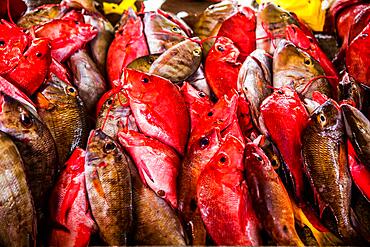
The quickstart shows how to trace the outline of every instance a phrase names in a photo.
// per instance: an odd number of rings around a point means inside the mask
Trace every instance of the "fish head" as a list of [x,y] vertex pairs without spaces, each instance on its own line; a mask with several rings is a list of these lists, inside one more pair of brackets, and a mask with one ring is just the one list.
[[150,28],[152,33],[154,34],[158,33],[159,34],[165,34],[172,39],[175,39],[179,41],[183,40],[187,37],[188,37],[186,33],[179,25],[167,18],[163,15],[161,13],[155,12],[149,12],[145,14],[144,19],[144,24],[147,24],[148,28]]
[[317,108],[313,113],[310,118],[311,124],[312,124],[316,127],[315,128],[321,131],[337,129],[342,127],[342,123],[341,112],[339,107],[337,103],[331,99],[328,99],[328,100]]
[[224,61],[233,64],[237,63],[237,59],[238,59],[240,53],[238,49],[234,44],[232,40],[226,37],[218,37],[214,45],[211,49],[208,55],[208,56],[212,57],[213,60],[220,61]]
[[[47,38],[35,38],[34,40],[33,38],[30,48],[26,51],[25,56],[29,63],[36,66],[41,63],[42,63],[43,60],[46,60],[50,65],[51,61],[51,53],[50,40]],[[37,68],[34,69],[37,70]]]
[[228,0],[226,1],[222,1],[218,3],[211,5],[204,11],[204,15],[209,16],[215,19],[220,19],[222,20],[233,14],[237,10],[237,6],[236,1],[232,1]]
[[[261,4],[258,12],[258,16],[262,21],[264,23],[267,25],[276,24],[274,25],[281,23],[281,24],[286,23],[296,23],[294,16],[287,11],[275,4],[271,2],[266,2]],[[274,28],[269,28],[270,30]]]
[[300,48],[304,50],[315,47],[313,46],[314,42],[311,37],[307,36],[297,25],[293,24],[289,25],[285,28],[286,39],[290,41],[294,44]]
[[153,55],[148,55],[141,57],[137,58],[127,65],[127,68],[135,69],[144,72],[148,72],[150,68],[153,63],[160,55],[161,54],[151,54]]
[[102,96],[97,105],[97,114],[100,116],[105,116],[111,112],[116,110],[120,107],[128,108],[129,107],[129,103],[128,98],[124,91],[123,91],[121,87],[116,87],[107,92]]
[[251,170],[255,172],[259,170],[267,168],[272,169],[273,169],[270,162],[268,158],[264,152],[259,145],[263,145],[255,142],[250,142],[245,145],[245,164],[244,164],[247,171],[251,171]]

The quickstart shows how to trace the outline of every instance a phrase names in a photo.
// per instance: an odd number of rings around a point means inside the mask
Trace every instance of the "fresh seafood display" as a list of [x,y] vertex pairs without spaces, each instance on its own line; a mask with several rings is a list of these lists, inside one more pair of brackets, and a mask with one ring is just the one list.
[[0,246],[58,246],[67,247],[144,245],[253,246],[366,246],[370,244],[370,11],[370,3],[366,0],[309,0],[299,1],[277,0],[241,1],[233,0],[191,1],[166,0],[162,7],[153,8],[147,0],[5,0],[0,2],[0,147]]

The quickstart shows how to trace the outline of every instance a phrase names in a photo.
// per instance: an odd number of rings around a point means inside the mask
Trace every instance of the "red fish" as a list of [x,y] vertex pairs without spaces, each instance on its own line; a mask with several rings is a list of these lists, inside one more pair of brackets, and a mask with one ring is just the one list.
[[135,12],[131,9],[126,12],[127,18],[126,22],[120,26],[116,33],[115,37],[110,46],[107,55],[107,63],[106,61],[107,69],[107,74],[109,83],[113,87],[117,86],[114,81],[120,78],[124,68],[130,63],[137,58],[144,56],[149,55],[148,47],[146,41],[145,36],[143,32],[143,24],[141,18],[137,16]]
[[294,187],[294,191],[297,199],[302,199],[303,189],[304,191],[303,176],[303,161],[301,153],[301,134],[303,130],[307,125],[309,116],[297,93],[293,90],[287,87],[275,91],[271,96],[270,96],[264,100],[261,106],[261,113],[264,124],[270,136],[279,149],[283,159],[290,173]]
[[239,96],[238,103],[237,112],[238,122],[242,132],[242,135],[246,138],[250,138],[250,135],[253,133],[257,134],[258,133],[256,129],[253,125],[250,110],[249,104],[244,94],[240,94]]
[[53,226],[49,241],[49,245],[54,246],[82,246],[80,247],[87,246],[90,240],[91,234],[95,231],[96,227],[89,208],[85,183],[84,167],[85,159],[85,151],[77,147],[69,159],[66,163],[66,167],[61,174],[50,197],[50,216]]
[[211,49],[206,59],[205,66],[205,74],[207,81],[217,98],[221,98],[223,95],[228,94],[234,89],[237,90],[237,85],[238,75],[241,65],[238,61],[238,59],[240,52],[229,38],[223,37],[219,37],[214,44]]
[[45,38],[38,38],[33,40],[31,45],[20,60],[17,66],[4,76],[6,79],[18,87],[28,95],[32,95],[43,83],[48,73],[50,64],[51,62],[50,43],[49,39]]
[[259,222],[253,208],[251,199],[243,175],[243,164],[244,144],[240,143],[235,137],[229,136],[221,145],[221,147],[200,175],[197,186],[197,191],[198,203],[203,221],[209,234],[217,245],[249,245],[257,246],[262,244],[259,234]]
[[22,29],[13,24],[11,24],[4,20],[0,20],[0,75],[4,74],[8,72],[17,65],[22,57],[24,52],[28,46],[29,42],[29,38],[22,30]]
[[127,151],[134,161],[137,167],[143,183],[148,185],[158,196],[164,198],[173,208],[177,209],[176,181],[180,164],[180,159],[176,152],[170,147],[153,138],[147,137],[139,132],[128,130],[130,131],[122,131],[118,133],[118,138],[121,144]]
[[161,77],[141,72],[131,69],[126,69],[124,73],[124,87],[129,98],[130,106],[139,128],[145,135],[155,138],[167,145],[171,146],[183,156],[190,128],[190,117],[185,102],[180,93],[177,87],[168,80]]
[[48,37],[51,41],[51,56],[59,62],[63,62],[79,49],[83,47],[91,40],[97,35],[97,30],[92,26],[88,24],[81,23],[77,21],[57,19],[46,23],[37,28],[35,32],[37,37]]
[[256,19],[255,12],[251,8],[245,7],[241,9],[241,10],[230,17],[223,22],[218,33],[218,36],[222,36],[226,37],[230,39],[234,42],[234,45],[238,48],[240,52],[239,56],[238,61],[242,63],[246,59],[248,55],[256,49],[256,32],[255,34],[256,26]]

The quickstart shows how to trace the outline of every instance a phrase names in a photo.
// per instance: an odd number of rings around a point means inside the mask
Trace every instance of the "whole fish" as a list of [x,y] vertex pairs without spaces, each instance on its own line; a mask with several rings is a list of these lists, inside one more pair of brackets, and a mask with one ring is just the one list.
[[303,153],[305,169],[306,174],[313,188],[315,196],[318,202],[321,216],[325,208],[329,208],[334,216],[337,224],[336,229],[341,238],[352,243],[358,238],[357,234],[351,225],[350,212],[351,188],[351,179],[347,165],[347,156],[344,141],[344,128],[340,110],[336,103],[330,99],[314,111],[310,118],[308,125],[302,134]]
[[166,79],[158,76],[145,73],[130,69],[125,69],[124,88],[128,95],[130,106],[138,126],[142,133],[146,135],[157,139],[165,144],[174,148],[179,154],[183,155],[187,141],[190,128],[190,117],[185,102],[176,86]]
[[97,110],[98,114],[96,124],[96,128],[100,128],[103,132],[112,138],[116,140],[118,132],[124,129],[133,130],[137,131],[138,129],[132,112],[129,103],[127,95],[124,93],[120,87],[117,87],[112,89],[103,95],[99,101],[97,106]]
[[232,136],[228,136],[222,143],[218,151],[200,174],[197,186],[197,194],[198,202],[202,218],[208,232],[216,245],[241,245],[256,246],[262,244],[261,238],[259,234],[259,223],[252,204],[252,199],[249,194],[243,175],[243,157],[245,145],[236,138]]
[[63,165],[76,147],[85,145],[88,136],[87,127],[87,114],[84,106],[80,98],[76,89],[60,80],[55,76],[53,74],[51,80],[48,80],[41,90],[36,95],[36,103],[40,117],[48,127],[55,141],[57,148],[59,160],[59,164]]
[[91,131],[87,145],[85,161],[85,176],[87,192],[92,214],[98,226],[101,238],[109,245],[126,245],[128,234],[131,228],[133,220],[132,215],[132,188],[130,171],[127,160],[118,143],[103,133],[100,129]]
[[94,112],[96,104],[100,98],[105,92],[107,90],[107,86],[103,76],[93,61],[88,54],[87,50],[79,50],[70,57],[69,62],[70,68],[73,74],[74,80],[74,84],[77,88],[80,96],[85,105],[88,112]]
[[258,128],[260,128],[259,120],[260,116],[260,106],[263,100],[272,93],[272,89],[270,88],[272,85],[272,60],[264,50],[258,49],[250,54],[246,59],[240,69],[238,76],[238,88],[242,90],[245,96],[248,101],[252,119],[254,124]]
[[161,198],[152,190],[149,187],[145,186],[141,180],[136,168],[132,161],[128,159],[131,173],[133,194],[133,214],[135,220],[132,231],[132,242],[136,245],[179,245],[184,246],[185,242],[183,229],[180,221],[177,215],[165,200]]
[[35,246],[36,234],[36,219],[33,201],[26,179],[22,158],[16,146],[7,135],[1,132],[0,133],[0,154],[1,158],[0,163],[0,187],[1,191],[0,204],[0,218],[2,222],[0,229],[0,246]]
[[193,87],[209,96],[211,96],[211,90],[209,86],[205,77],[204,68],[204,67],[201,63],[200,65],[193,75],[191,75],[187,80]]
[[157,11],[153,11],[149,12],[146,12],[143,17],[143,21],[145,36],[148,43],[149,50],[150,54],[155,54],[164,52],[171,47],[183,41],[188,37],[185,31],[181,29],[179,25],[165,17],[165,16],[161,14]]
[[84,15],[84,19],[85,23],[90,24],[98,30],[97,36],[91,41],[90,46],[92,57],[97,66],[102,74],[105,74],[106,64],[106,59],[110,43],[113,41],[114,35],[114,29],[111,23],[102,16],[98,14],[93,14],[89,15]]
[[2,92],[0,94],[0,130],[10,136],[15,143],[23,159],[25,167],[25,171],[34,201],[38,219],[42,221],[44,218],[45,206],[47,194],[52,187],[58,164],[57,150],[52,136],[48,128],[39,118],[39,116],[35,115],[18,101],[7,95]]
[[357,109],[351,106],[346,104],[342,104],[341,107],[342,112],[345,126],[345,130],[347,135],[353,146],[359,158],[363,163],[365,165],[370,168],[370,121]]
[[91,234],[96,230],[96,225],[92,217],[91,211],[89,207],[85,182],[84,166],[85,160],[85,151],[78,147],[77,147],[72,154],[66,163],[66,167],[61,173],[51,195],[49,202],[50,219],[52,223],[52,227],[50,235],[49,244],[51,246],[70,246],[79,247],[87,246],[89,242]]
[[276,173],[267,157],[262,150],[254,143],[251,142],[246,144],[245,153],[245,167],[246,179],[250,194],[253,199],[253,205],[256,210],[258,218],[267,232],[273,239],[277,245],[285,245],[304,246],[295,229],[295,225],[293,208],[288,194],[282,182]]
[[179,83],[191,76],[199,67],[201,62],[202,54],[202,50],[200,45],[196,42],[192,40],[187,39],[175,45],[167,50],[156,59],[151,66],[149,70],[149,73],[163,77],[170,80],[174,83]]
[[309,115],[298,95],[294,90],[286,87],[284,87],[275,91],[272,95],[266,98],[261,105],[260,110],[264,125],[266,128],[271,139],[276,145],[280,152],[289,173],[293,185],[295,197],[302,202],[303,199],[304,187],[304,182],[303,159],[301,153],[302,144],[301,141],[301,135],[308,122]]
[[66,13],[67,9],[63,6],[59,4],[46,4],[38,7],[26,13],[18,19],[17,24],[19,26],[26,29],[30,29],[31,27],[43,24],[54,19],[58,19],[60,18]]
[[127,68],[129,68],[144,72],[149,72],[151,66],[154,62],[161,54],[154,54],[152,55],[147,55],[136,59],[127,65]]
[[311,99],[313,91],[317,91],[331,97],[332,95],[332,89],[328,81],[325,77],[325,73],[320,64],[307,53],[297,47],[287,40],[282,40],[276,49],[273,58],[273,85],[275,88],[279,88],[285,85],[290,85],[300,94]]

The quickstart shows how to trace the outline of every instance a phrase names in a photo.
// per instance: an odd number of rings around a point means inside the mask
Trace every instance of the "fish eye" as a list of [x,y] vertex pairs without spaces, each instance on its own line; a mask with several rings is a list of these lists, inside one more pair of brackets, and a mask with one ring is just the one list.
[[113,100],[112,99],[108,99],[106,103],[107,105],[111,105],[113,102]]
[[200,56],[201,52],[201,50],[199,49],[195,49],[194,51],[193,49],[193,54],[196,56]]
[[161,190],[160,190],[158,191],[157,192],[158,196],[163,197],[165,196],[165,191]]
[[116,145],[112,142],[109,142],[105,144],[104,147],[104,152],[106,153],[110,153],[116,149]]
[[144,83],[148,83],[149,82],[149,78],[145,77],[142,79],[143,84]]
[[275,154],[271,159],[271,165],[272,165],[274,169],[278,169],[280,167],[280,163],[277,158]]
[[224,156],[220,158],[220,162],[223,163],[227,162],[226,161],[226,156],[225,158]]
[[181,32],[180,28],[179,28],[175,26],[174,25],[171,29],[172,32],[176,33],[180,33]]
[[224,47],[220,45],[218,45],[217,48],[217,50],[221,52],[225,51]]
[[320,126],[325,126],[326,122],[326,118],[323,113],[320,113],[317,117],[318,122],[322,125]]
[[207,115],[210,117],[213,116],[213,112],[211,111],[209,112],[208,113]]
[[254,154],[254,155],[259,162],[262,162],[263,160],[261,156],[259,154],[255,153]]
[[203,148],[207,147],[209,144],[209,139],[206,137],[204,137],[200,139],[200,147]]
[[304,64],[307,65],[311,65],[312,63],[311,59],[309,58],[305,58],[304,60]]
[[25,113],[21,113],[20,115],[20,119],[22,126],[26,128],[30,128],[33,124],[33,120],[32,119],[29,115]]
[[156,60],[152,57],[150,57],[149,60],[149,64],[151,64]]
[[74,21],[74,23],[78,25],[79,23],[79,21]]
[[76,89],[74,87],[68,86],[66,89],[67,94],[71,95],[72,96],[76,96]]
[[38,58],[42,57],[42,53],[41,52],[37,52],[36,55],[36,57],[40,57]]
[[288,17],[288,14],[287,13],[283,13],[279,16],[284,19]]
[[0,40],[0,46],[5,46],[5,41],[4,40]]
[[203,92],[199,92],[198,95],[203,98],[204,97],[207,95]]

